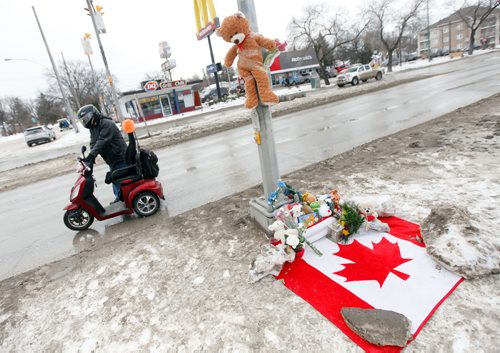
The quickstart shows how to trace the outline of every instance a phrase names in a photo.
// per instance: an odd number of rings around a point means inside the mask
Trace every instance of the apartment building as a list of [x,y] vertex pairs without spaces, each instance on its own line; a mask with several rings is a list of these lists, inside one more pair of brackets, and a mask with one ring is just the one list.
[[[469,47],[470,30],[458,11],[451,15],[431,25],[429,30],[425,29],[419,32],[418,51],[420,55],[426,56],[430,47],[431,52],[434,54],[441,52],[446,53],[456,51],[460,51]],[[496,8],[481,25],[476,32],[474,45],[484,45],[488,47],[493,47],[500,46],[500,9]],[[470,18],[473,14],[475,7],[469,7],[461,10],[464,18]],[[487,8],[480,8],[478,13],[480,14],[485,12]]]

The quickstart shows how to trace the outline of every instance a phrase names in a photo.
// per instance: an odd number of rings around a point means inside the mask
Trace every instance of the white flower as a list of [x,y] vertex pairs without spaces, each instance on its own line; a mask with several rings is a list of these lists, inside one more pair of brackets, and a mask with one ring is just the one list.
[[285,244],[285,232],[287,232],[283,229],[279,229],[281,230],[277,230],[274,234],[274,238],[280,240],[281,242],[281,243]]
[[282,221],[278,220],[275,221],[275,222],[268,226],[268,229],[272,231],[284,230],[285,226],[285,225]]
[[289,229],[284,232],[287,236],[286,240],[286,244],[291,246],[291,247],[295,249],[299,243],[298,231],[295,229]]

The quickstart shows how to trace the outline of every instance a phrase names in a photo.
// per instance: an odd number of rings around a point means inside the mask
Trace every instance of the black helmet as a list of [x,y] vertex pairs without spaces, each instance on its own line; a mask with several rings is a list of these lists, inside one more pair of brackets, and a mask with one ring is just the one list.
[[98,110],[94,105],[90,104],[84,106],[80,108],[77,114],[77,117],[84,127],[89,128],[90,128],[93,122],[96,118],[100,116],[100,112]]

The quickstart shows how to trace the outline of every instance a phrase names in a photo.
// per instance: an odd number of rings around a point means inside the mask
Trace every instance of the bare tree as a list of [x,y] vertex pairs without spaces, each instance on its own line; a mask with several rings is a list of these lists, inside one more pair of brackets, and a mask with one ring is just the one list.
[[[88,64],[82,61],[67,61],[67,70],[63,63],[59,63],[58,71],[65,74],[60,75],[62,85],[66,92],[72,108],[77,111],[81,105],[91,104],[100,107],[106,113],[112,110],[112,94],[107,81],[106,75],[103,71],[94,73]],[[49,89],[45,94],[47,97],[51,96],[56,97],[62,100],[58,84],[54,74],[51,72],[48,73],[49,83]],[[115,85],[118,81],[114,78]]]
[[161,80],[165,78],[165,77],[164,73],[158,70],[157,71],[153,71],[145,73],[144,76],[144,81],[155,80]]
[[17,97],[7,97],[6,101],[8,108],[8,116],[11,123],[14,128],[17,132],[21,132],[25,130],[29,126],[33,125],[31,113],[28,103]]
[[7,126],[8,118],[7,112],[4,109],[2,99],[0,99],[0,129],[2,133],[2,135],[8,135],[9,133]]
[[339,13],[330,16],[326,3],[319,3],[321,4],[308,6],[303,10],[303,14],[298,18],[294,17],[289,25],[289,37],[293,47],[302,48],[313,48],[320,67],[320,74],[325,81],[326,86],[330,84],[326,67],[333,62],[333,53],[340,47],[358,38],[363,32],[367,26],[368,22],[360,27],[347,23],[344,16]]
[[468,53],[469,55],[473,53],[476,33],[479,28],[484,22],[492,13],[494,10],[500,6],[500,0],[460,0],[461,6],[457,12],[459,16],[467,26],[470,32]]
[[380,40],[388,54],[388,72],[392,72],[393,53],[399,46],[404,33],[411,21],[417,17],[419,9],[426,0],[413,0],[409,3],[396,0],[380,0],[372,3],[369,7],[368,11],[373,16],[376,29],[379,33]]

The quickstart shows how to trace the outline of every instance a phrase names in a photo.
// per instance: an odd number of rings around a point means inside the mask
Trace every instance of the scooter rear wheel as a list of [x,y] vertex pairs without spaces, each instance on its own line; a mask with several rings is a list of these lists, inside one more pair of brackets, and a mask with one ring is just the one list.
[[67,210],[64,215],[64,224],[70,229],[75,231],[79,231],[84,230],[91,226],[94,220],[94,216],[93,216],[86,211],[82,209],[76,210]]
[[140,216],[147,217],[152,215],[156,213],[159,209],[160,205],[160,201],[158,196],[154,192],[148,191],[137,194],[133,200],[133,207],[135,212]]

